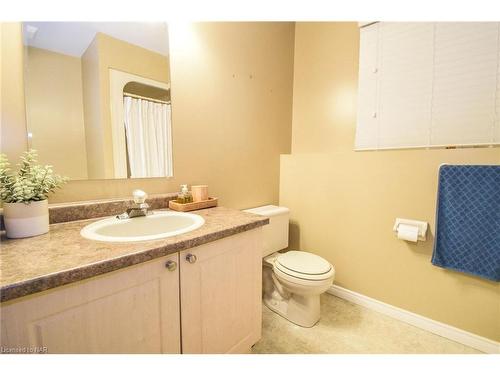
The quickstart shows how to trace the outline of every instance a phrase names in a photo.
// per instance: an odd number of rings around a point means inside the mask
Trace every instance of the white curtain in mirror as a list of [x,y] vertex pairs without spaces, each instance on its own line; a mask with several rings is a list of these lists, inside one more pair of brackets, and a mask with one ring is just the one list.
[[134,178],[147,177],[172,177],[171,155],[172,151],[171,120],[171,108],[170,104],[161,103],[124,96],[124,122],[125,126],[128,156],[130,171],[130,177]]

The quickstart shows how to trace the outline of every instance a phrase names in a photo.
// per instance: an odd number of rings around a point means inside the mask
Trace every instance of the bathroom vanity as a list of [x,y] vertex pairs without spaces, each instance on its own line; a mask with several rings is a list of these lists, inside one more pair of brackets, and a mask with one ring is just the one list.
[[259,340],[261,333],[262,226],[268,223],[268,219],[239,211],[219,207],[196,212],[206,221],[203,226],[191,232],[160,240],[131,243],[108,243],[89,240],[80,236],[80,230],[93,220],[83,220],[51,225],[51,231],[47,235],[19,240],[8,240],[2,237],[1,316],[1,347],[6,348],[46,348],[48,353],[245,353]]

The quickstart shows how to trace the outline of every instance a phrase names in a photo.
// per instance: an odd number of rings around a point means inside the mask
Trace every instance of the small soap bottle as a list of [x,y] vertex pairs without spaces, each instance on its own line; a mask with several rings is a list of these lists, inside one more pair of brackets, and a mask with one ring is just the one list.
[[177,197],[177,203],[183,204],[186,203],[185,200],[185,196],[184,191],[187,190],[187,186],[186,185],[182,185],[180,186],[181,190]]
[[183,191],[184,199],[185,199],[185,203],[191,203],[193,202],[193,198],[192,193],[188,190],[187,185],[184,185]]
[[183,204],[189,203],[193,201],[192,195],[191,194],[188,189],[186,184],[182,184],[184,185],[181,185],[181,191],[177,198],[177,202]]

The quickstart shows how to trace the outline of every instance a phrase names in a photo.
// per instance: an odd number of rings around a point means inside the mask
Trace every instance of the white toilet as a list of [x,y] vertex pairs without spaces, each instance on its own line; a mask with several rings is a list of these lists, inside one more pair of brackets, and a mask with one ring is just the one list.
[[263,301],[267,307],[295,324],[305,327],[313,327],[320,318],[320,294],[329,289],[333,282],[335,271],[333,266],[327,261],[319,256],[303,251],[290,251],[282,253],[277,252],[288,247],[289,208],[268,205],[251,209],[244,211],[268,217],[270,221],[269,225],[263,227],[264,246],[263,261]]

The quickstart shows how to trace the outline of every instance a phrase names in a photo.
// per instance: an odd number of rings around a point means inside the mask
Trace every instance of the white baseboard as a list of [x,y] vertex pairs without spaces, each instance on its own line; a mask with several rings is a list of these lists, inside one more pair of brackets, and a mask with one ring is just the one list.
[[493,354],[500,354],[500,343],[496,341],[485,338],[457,328],[425,317],[411,312],[385,303],[366,296],[335,285],[334,285],[326,292],[328,293],[351,302],[370,309],[417,327],[454,341],[458,342],[483,352]]

